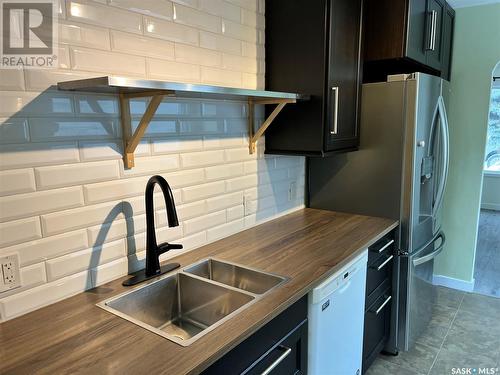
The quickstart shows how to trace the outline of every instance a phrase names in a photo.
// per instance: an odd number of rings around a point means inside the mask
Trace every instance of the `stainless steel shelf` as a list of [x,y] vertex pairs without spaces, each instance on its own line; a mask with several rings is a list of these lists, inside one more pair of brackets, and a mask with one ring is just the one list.
[[[309,99],[308,95],[293,93],[277,92],[214,86],[131,78],[115,76],[103,76],[99,77],[62,82],[58,83],[58,90],[115,94],[119,96],[121,121],[124,147],[124,164],[126,168],[132,168],[135,164],[134,153],[157,109],[164,97],[168,96],[173,97],[247,101],[249,109],[248,129],[249,141],[249,153],[255,153],[257,142],[271,124],[275,118],[286,105]],[[139,97],[152,97],[136,129],[132,132],[130,109],[130,99]],[[277,105],[257,131],[254,131],[253,120],[254,104],[272,104]]]
[[295,93],[291,93],[245,89],[195,84],[139,79],[115,76],[104,76],[100,77],[68,81],[58,83],[58,89],[63,90],[119,94],[146,94],[151,92],[151,94],[165,92],[164,94],[177,97],[202,98],[207,98],[223,100],[240,100],[244,101],[251,100],[258,102],[259,100],[274,99],[308,100],[310,96]]

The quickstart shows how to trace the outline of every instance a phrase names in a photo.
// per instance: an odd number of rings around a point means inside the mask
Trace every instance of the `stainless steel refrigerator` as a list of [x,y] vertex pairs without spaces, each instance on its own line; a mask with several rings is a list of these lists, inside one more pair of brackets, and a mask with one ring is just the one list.
[[393,286],[398,292],[393,299],[391,339],[386,349],[390,351],[408,350],[425,329],[432,316],[435,291],[432,283],[434,259],[443,249],[445,236],[441,229],[440,210],[447,179],[449,139],[445,104],[449,83],[437,77],[421,73],[389,76],[386,82],[363,84],[362,91],[360,145],[359,150],[322,159],[309,158],[309,206],[314,207],[398,219],[400,223],[397,241],[398,255],[394,264],[394,277]]

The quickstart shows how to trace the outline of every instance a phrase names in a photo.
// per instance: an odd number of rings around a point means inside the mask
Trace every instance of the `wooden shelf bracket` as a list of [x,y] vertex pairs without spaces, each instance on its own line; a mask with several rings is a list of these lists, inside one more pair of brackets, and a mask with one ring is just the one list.
[[[125,168],[129,169],[135,166],[135,162],[134,153],[155,113],[164,97],[171,95],[168,91],[159,91],[157,92],[149,92],[129,94],[125,93],[120,93],[119,95],[120,115],[121,119],[123,143],[123,158]],[[151,97],[151,100],[148,105],[135,131],[132,134],[132,127],[130,109],[130,98]]]
[[[259,139],[265,132],[272,122],[285,106],[286,104],[291,103],[296,103],[296,99],[279,99],[257,100],[253,100],[249,99],[248,104],[249,112],[248,121],[249,143],[249,150],[250,154],[256,153],[256,144]],[[254,132],[254,106],[257,104],[277,104],[276,108],[273,111],[265,120],[259,128]]]

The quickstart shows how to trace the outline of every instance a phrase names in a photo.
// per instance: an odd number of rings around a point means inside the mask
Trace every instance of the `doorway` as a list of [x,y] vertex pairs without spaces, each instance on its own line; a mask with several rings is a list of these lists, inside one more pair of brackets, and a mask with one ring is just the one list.
[[480,215],[478,229],[474,274],[475,281],[474,292],[500,298],[500,62],[493,71],[490,101],[488,127],[483,173],[483,183]]

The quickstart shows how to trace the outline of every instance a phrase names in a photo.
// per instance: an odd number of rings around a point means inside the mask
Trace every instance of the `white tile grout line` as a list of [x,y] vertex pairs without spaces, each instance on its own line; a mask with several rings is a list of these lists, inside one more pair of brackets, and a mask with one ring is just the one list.
[[430,375],[430,374],[437,360],[448,335],[451,329],[462,304],[464,298],[466,293],[464,292],[462,295],[462,297],[455,313],[452,320],[444,337],[437,353],[429,370],[426,375]]

